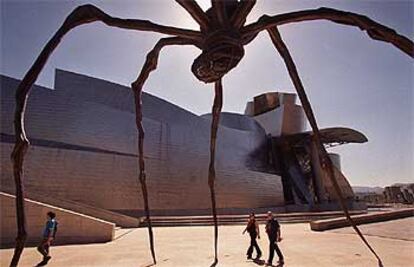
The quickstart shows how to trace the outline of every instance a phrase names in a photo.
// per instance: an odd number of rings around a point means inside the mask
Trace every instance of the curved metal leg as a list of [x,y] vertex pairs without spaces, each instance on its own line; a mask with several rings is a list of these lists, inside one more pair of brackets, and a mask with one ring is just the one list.
[[78,26],[96,21],[101,21],[110,26],[128,29],[147,31],[152,31],[177,35],[194,40],[198,40],[200,36],[198,32],[179,29],[155,24],[151,22],[142,20],[129,20],[112,17],[102,11],[93,5],[85,5],[76,8],[66,19],[63,24],[45,46],[36,60],[24,77],[16,91],[16,105],[14,122],[16,139],[14,149],[11,156],[13,163],[15,184],[16,186],[16,208],[18,235],[16,241],[16,246],[10,266],[17,266],[24,246],[27,235],[26,229],[24,203],[24,188],[22,180],[23,170],[23,164],[25,153],[29,145],[29,142],[25,132],[24,121],[25,110],[28,96],[31,88],[53,51],[59,44],[66,33]]
[[216,176],[215,169],[215,152],[217,136],[217,133],[222,105],[222,101],[223,97],[222,92],[222,81],[220,80],[215,83],[215,96],[212,111],[211,135],[210,144],[210,160],[209,167],[208,182],[210,190],[211,195],[212,209],[214,224],[214,240],[215,258],[213,264],[210,266],[215,266],[218,262],[218,225],[216,208],[215,185],[215,180]]
[[185,38],[175,37],[170,38],[166,38],[160,39],[154,47],[148,54],[146,60],[138,78],[131,86],[135,96],[136,116],[136,124],[138,132],[138,153],[139,157],[138,161],[139,169],[139,179],[141,186],[143,196],[145,213],[148,226],[150,246],[152,256],[154,264],[156,264],[156,260],[152,227],[148,198],[148,194],[146,182],[146,178],[144,156],[144,136],[145,134],[142,122],[142,90],[145,82],[152,71],[156,69],[160,52],[163,47],[170,45],[190,45],[194,42]]
[[256,22],[246,26],[242,29],[243,35],[250,36],[264,30],[272,31],[273,28],[284,24],[316,20],[328,20],[337,23],[350,26],[356,26],[361,30],[366,32],[371,39],[390,43],[411,57],[414,57],[414,43],[408,38],[398,33],[393,29],[379,23],[365,16],[355,13],[338,10],[330,8],[323,7],[318,9],[297,11],[273,16],[264,15]]
[[369,249],[376,257],[380,266],[383,266],[380,258],[362,234],[350,215],[342,194],[341,190],[335,178],[332,162],[328,155],[326,150],[321,141],[320,134],[315,117],[301,81],[294,62],[287,47],[283,41],[277,28],[274,27],[268,30],[270,36],[274,45],[284,60],[290,76],[300,99],[304,110],[313,131],[313,137],[316,145],[319,150],[319,157],[323,168],[325,168],[339,198],[341,206],[348,221]]

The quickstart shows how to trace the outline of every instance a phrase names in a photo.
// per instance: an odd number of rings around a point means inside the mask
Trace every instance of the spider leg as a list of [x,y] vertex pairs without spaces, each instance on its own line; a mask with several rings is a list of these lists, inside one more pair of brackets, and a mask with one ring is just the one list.
[[217,19],[218,23],[224,27],[228,26],[229,20],[227,19],[229,19],[226,12],[226,4],[224,0],[211,0],[211,2],[212,8]]
[[267,29],[273,43],[279,53],[282,57],[286,65],[288,72],[297,92],[302,104],[305,113],[311,126],[313,133],[313,140],[316,146],[319,150],[319,157],[323,168],[325,168],[337,194],[340,201],[339,201],[346,217],[354,229],[369,249],[375,256],[379,262],[379,266],[383,266],[380,258],[362,234],[357,226],[350,216],[348,209],[345,202],[340,188],[334,174],[333,164],[327,153],[327,152],[321,141],[320,133],[317,124],[315,117],[301,81],[295,64],[286,45],[282,39],[278,30],[275,26],[271,28]]
[[359,27],[361,30],[366,31],[369,36],[373,39],[390,43],[410,56],[414,58],[414,43],[408,38],[399,34],[394,30],[383,25],[365,16],[355,13],[342,11],[330,8],[323,7],[318,9],[300,11],[271,16],[264,15],[256,22],[246,26],[242,30],[242,35],[250,35],[268,29],[289,23],[314,20],[329,20],[336,23]]
[[143,67],[136,81],[131,84],[132,89],[134,93],[136,110],[136,124],[138,132],[138,152],[139,157],[138,161],[139,169],[139,179],[141,186],[143,196],[145,213],[148,226],[150,246],[152,257],[155,265],[156,263],[156,259],[155,255],[154,242],[148,199],[148,193],[146,183],[146,178],[144,156],[144,130],[142,122],[142,88],[150,73],[156,69],[160,52],[163,47],[171,45],[190,45],[195,43],[191,40],[178,37],[172,37],[170,38],[164,38],[160,39],[151,51],[147,55],[147,57]]
[[207,16],[197,3],[193,0],[176,0],[193,18],[200,26],[202,31],[206,31],[208,28],[209,23],[209,19]]
[[24,200],[24,186],[22,180],[23,172],[22,165],[23,167],[24,155],[26,154],[29,144],[28,140],[21,134],[19,135],[16,134],[16,138],[17,140],[13,151],[11,156],[13,164],[13,168],[15,184],[16,188],[16,200],[17,230],[16,244],[13,256],[9,267],[13,267],[17,266],[27,238],[26,223],[25,209]]
[[151,31],[183,37],[197,41],[201,38],[201,33],[194,31],[159,25],[153,23],[149,21],[132,19],[123,19],[112,17],[102,11],[93,5],[84,5],[76,8],[72,12],[65,20],[63,24],[45,46],[19,85],[16,91],[16,105],[14,118],[15,138],[15,145],[11,157],[13,163],[14,177],[16,189],[16,199],[17,231],[16,245],[10,266],[17,266],[27,237],[25,211],[24,210],[24,187],[22,182],[24,157],[29,145],[24,126],[24,117],[27,100],[30,90],[51,54],[58,45],[66,33],[78,26],[96,21],[100,21],[110,26],[128,29],[146,31]]
[[238,29],[242,27],[244,24],[248,15],[249,14],[256,3],[256,0],[242,0],[234,13],[231,17],[230,20],[231,25]]
[[215,82],[215,95],[214,102],[212,110],[211,137],[210,142],[210,158],[208,178],[208,184],[210,188],[212,206],[212,210],[214,223],[214,240],[215,258],[213,264],[210,266],[215,266],[218,262],[218,224],[216,208],[215,185],[216,172],[215,171],[215,151],[216,147],[217,133],[222,106],[223,102],[222,83],[221,79]]

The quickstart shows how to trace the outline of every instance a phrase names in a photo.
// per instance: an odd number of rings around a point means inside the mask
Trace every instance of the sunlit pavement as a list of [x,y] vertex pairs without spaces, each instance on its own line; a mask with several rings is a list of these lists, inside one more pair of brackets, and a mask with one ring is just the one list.
[[[378,266],[376,260],[361,241],[357,235],[353,234],[352,229],[347,228],[321,232],[310,231],[309,224],[302,223],[298,224],[282,224],[282,231],[283,241],[279,244],[285,256],[285,267],[300,266]],[[148,245],[147,231],[144,227],[132,230],[111,243],[84,245],[56,246],[51,249],[52,258],[47,266],[77,266],[109,266],[114,267],[135,266],[149,266],[151,262]],[[213,227],[169,227],[167,228],[155,228],[155,237],[158,266],[210,266],[213,260]],[[385,267],[410,266],[414,261],[414,218],[408,218],[394,221],[365,225],[361,226],[362,231],[367,233],[367,239],[381,256]],[[220,226],[219,231],[219,266],[257,266],[264,265],[263,261],[254,262],[246,260],[245,254],[249,243],[249,234],[242,235],[243,226]],[[35,266],[41,259],[35,248],[26,248],[23,253],[20,266]],[[264,225],[260,225],[262,238],[258,241],[265,261],[268,254],[268,247],[267,238],[264,232]],[[13,250],[9,249],[0,250],[1,266],[8,266]],[[276,266],[277,258],[275,254],[274,265]]]

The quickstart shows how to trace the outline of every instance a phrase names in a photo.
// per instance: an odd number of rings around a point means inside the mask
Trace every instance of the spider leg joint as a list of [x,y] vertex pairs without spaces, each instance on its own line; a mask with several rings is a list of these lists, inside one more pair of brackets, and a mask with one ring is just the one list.
[[87,5],[82,5],[75,8],[67,18],[64,23],[65,24],[70,27],[72,27],[86,23],[89,23],[103,19],[109,15],[106,14],[101,10],[95,6],[90,4],[85,4]]

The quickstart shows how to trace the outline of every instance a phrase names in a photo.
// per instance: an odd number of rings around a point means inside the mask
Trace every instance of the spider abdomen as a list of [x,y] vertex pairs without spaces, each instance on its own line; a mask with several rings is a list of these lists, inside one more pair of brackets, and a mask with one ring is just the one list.
[[236,32],[226,28],[225,30],[217,31],[207,36],[203,43],[202,52],[194,61],[191,70],[198,80],[208,83],[215,82],[221,78],[232,69],[237,66],[244,55],[244,49],[241,40],[240,35]]

